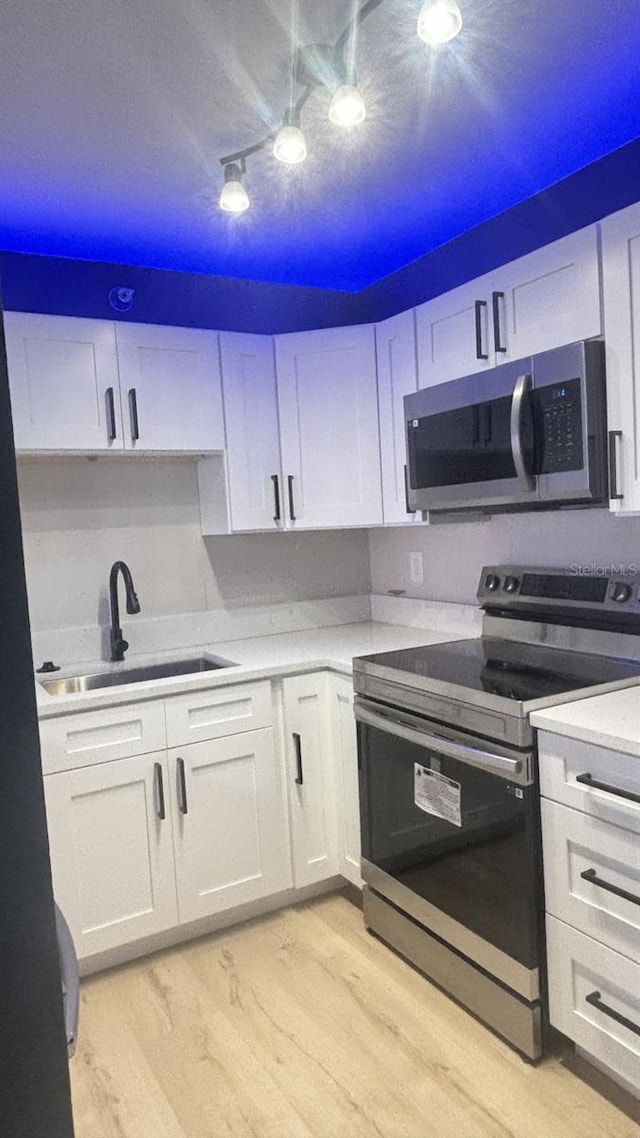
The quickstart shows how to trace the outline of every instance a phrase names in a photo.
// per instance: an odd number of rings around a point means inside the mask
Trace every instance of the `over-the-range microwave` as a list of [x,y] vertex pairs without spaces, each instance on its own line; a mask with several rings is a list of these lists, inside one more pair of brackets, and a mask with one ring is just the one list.
[[404,398],[407,451],[407,502],[409,510],[437,512],[468,511],[496,512],[568,505],[602,504],[608,500],[607,438],[604,343],[600,341],[582,341],[419,391]]

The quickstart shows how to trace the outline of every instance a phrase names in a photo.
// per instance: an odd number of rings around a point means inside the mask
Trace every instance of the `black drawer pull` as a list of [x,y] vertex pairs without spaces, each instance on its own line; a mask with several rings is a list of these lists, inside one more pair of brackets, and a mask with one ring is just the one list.
[[635,904],[640,905],[640,896],[639,896],[606,881],[597,876],[597,871],[591,867],[580,874],[581,878],[601,888]]
[[304,781],[303,776],[302,753],[301,746],[301,737],[299,733],[293,733],[293,737],[296,759],[296,768],[297,772],[295,780],[296,785],[302,786]]
[[489,360],[488,354],[482,352],[482,308],[487,309],[487,302],[482,300],[475,301],[475,329],[476,351],[476,358],[479,360]]
[[498,291],[492,291],[492,303],[494,334],[494,348],[497,353],[507,353],[507,346],[501,343],[500,315],[499,302],[504,299],[504,292]]
[[273,522],[279,522],[281,519],[281,513],[279,489],[279,476],[276,474],[270,476],[273,484],[274,496],[274,506],[275,510],[273,518]]
[[586,1002],[593,1006],[606,1015],[617,1022],[636,1035],[640,1036],[640,1026],[619,1013],[601,1000],[601,993],[598,991],[593,991],[585,997]]
[[130,414],[131,430],[131,435],[132,441],[139,441],[139,425],[137,403],[137,396],[135,388],[131,388],[128,393]]
[[609,496],[610,500],[623,500],[624,494],[618,491],[617,480],[616,440],[622,440],[622,431],[618,430],[609,430],[608,437],[609,479]]
[[154,777],[156,796],[156,810],[157,816],[160,821],[164,821],[166,817],[162,765],[158,762],[154,762]]
[[640,803],[640,794],[625,790],[594,779],[589,772],[576,777],[576,782],[583,784],[591,788],[601,790],[630,801]]
[[107,418],[107,436],[108,442],[114,442],[117,436],[115,412],[114,387],[108,387],[105,394],[106,398]]
[[291,521],[296,521],[296,516],[294,510],[293,483],[294,476],[289,474],[288,479],[288,488],[289,508],[289,512]]
[[185,768],[184,760],[178,757],[177,764],[179,799],[179,809],[184,816],[188,813],[188,806],[186,785]]

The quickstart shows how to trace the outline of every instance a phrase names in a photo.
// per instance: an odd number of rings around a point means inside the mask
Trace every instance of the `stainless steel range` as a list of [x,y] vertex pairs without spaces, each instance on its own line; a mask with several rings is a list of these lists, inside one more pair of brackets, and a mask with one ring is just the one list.
[[542,868],[537,771],[536,733],[528,720],[532,710],[640,683],[640,574],[589,576],[576,571],[497,566],[484,568],[477,596],[483,609],[482,637],[362,657],[354,661],[355,713],[357,722],[365,918],[368,927],[532,1060],[541,1056],[544,1003]]

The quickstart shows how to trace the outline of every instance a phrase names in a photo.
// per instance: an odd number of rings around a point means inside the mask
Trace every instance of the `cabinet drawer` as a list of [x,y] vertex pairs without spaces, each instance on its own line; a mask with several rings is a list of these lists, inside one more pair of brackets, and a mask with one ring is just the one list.
[[263,682],[232,686],[171,698],[166,701],[167,741],[169,748],[271,726],[272,716],[271,684]]
[[551,1024],[571,1039],[589,1055],[603,1064],[629,1088],[640,1092],[640,966],[563,923],[552,916],[547,916],[547,937],[550,1015]]
[[162,701],[156,701],[121,706],[40,721],[43,774],[49,774],[161,750],[166,747],[164,709]]
[[[550,801],[542,799],[542,820],[546,907],[548,912],[640,964],[640,844],[636,835],[629,831]],[[584,879],[582,873],[589,873],[595,880]],[[628,895],[621,896],[616,889]]]
[[[640,758],[550,733],[539,732],[539,747],[540,789],[543,796],[579,810],[596,819],[600,819],[640,833],[640,802],[624,795],[640,796]],[[611,789],[605,790],[576,780],[589,775],[592,781],[604,784]]]

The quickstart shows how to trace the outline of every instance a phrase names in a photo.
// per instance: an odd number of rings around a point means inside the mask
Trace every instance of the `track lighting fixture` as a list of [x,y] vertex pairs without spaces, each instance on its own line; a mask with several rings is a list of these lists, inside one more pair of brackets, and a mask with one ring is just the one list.
[[[301,113],[310,96],[319,88],[334,88],[328,111],[330,122],[346,129],[360,124],[366,119],[366,105],[355,78],[355,49],[358,30],[364,21],[385,0],[360,0],[360,4],[334,44],[313,44],[293,51],[291,86],[297,85],[303,90],[295,102],[293,97],[279,128],[256,143],[220,159],[224,172],[224,182],[219,201],[221,210],[235,214],[243,213],[250,206],[250,199],[242,181],[248,158],[270,145],[274,157],[285,165],[292,166],[302,163],[307,157],[307,143],[301,124]],[[452,40],[460,33],[463,21],[458,0],[425,0],[417,20],[417,35],[430,46],[436,47]]]
[[246,190],[242,183],[243,168],[239,163],[229,162],[224,167],[224,183],[219,202],[221,209],[230,213],[239,214],[245,211],[250,205],[250,200]]
[[418,16],[417,33],[420,38],[430,46],[437,46],[450,41],[458,35],[462,26],[462,16],[457,0],[426,0]]

